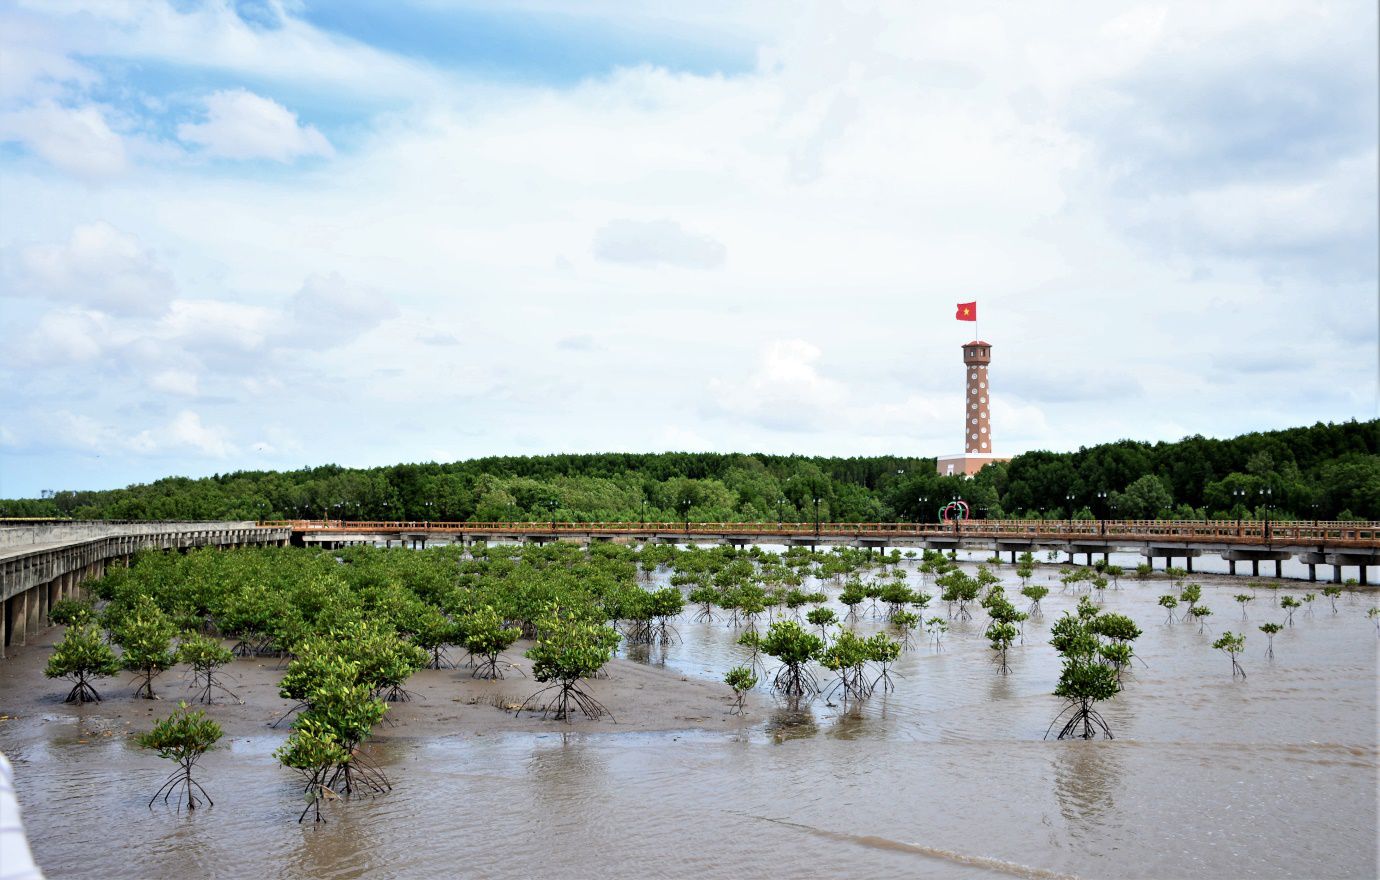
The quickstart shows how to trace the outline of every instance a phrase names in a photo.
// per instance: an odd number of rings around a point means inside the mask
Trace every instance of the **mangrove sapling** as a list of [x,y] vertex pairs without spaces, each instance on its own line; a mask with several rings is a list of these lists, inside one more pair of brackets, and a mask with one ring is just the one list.
[[1098,597],[1097,601],[1100,603],[1104,601],[1105,591],[1108,586],[1108,579],[1104,575],[1098,574],[1091,579],[1091,584]]
[[96,615],[91,601],[70,598],[60,600],[52,605],[48,613],[49,625],[55,625],[72,626],[92,621]]
[[1179,602],[1175,596],[1168,594],[1159,596],[1158,604],[1167,610],[1167,615],[1166,624],[1171,625],[1175,623],[1175,610]]
[[1166,567],[1165,573],[1174,584],[1182,589],[1187,578],[1188,572],[1185,568],[1173,567]]
[[465,647],[477,661],[472,672],[472,677],[488,679],[500,679],[504,676],[500,664],[502,653],[516,641],[521,632],[517,627],[505,628],[497,612],[487,603],[465,617],[462,626],[465,636]]
[[1124,574],[1124,570],[1120,565],[1110,564],[1105,567],[1103,574],[1111,578],[1114,589],[1120,589],[1119,578]]
[[1049,591],[1048,587],[1027,585],[1020,590],[1021,594],[1031,600],[1027,613],[1033,617],[1042,617],[1042,613],[1041,600],[1048,595]]
[[45,676],[51,678],[65,678],[73,682],[73,686],[63,702],[99,702],[101,697],[90,681],[95,678],[110,676],[119,671],[120,664],[95,625],[88,623],[70,625],[50,656],[44,672]]
[[1136,566],[1135,575],[1138,580],[1148,580],[1151,576],[1153,572],[1153,566],[1149,563],[1141,563]]
[[875,581],[870,581],[865,584],[864,589],[864,595],[869,601],[869,612],[871,617],[875,619],[877,616],[877,604],[878,600],[883,594],[884,586],[881,582]]
[[1309,617],[1313,617],[1312,604],[1317,598],[1316,593],[1309,593],[1305,593],[1303,600],[1305,607],[1305,616]]
[[1213,643],[1213,647],[1228,654],[1231,658],[1233,678],[1239,676],[1245,679],[1246,675],[1237,658],[1244,649],[1245,636],[1226,631]]
[[971,615],[967,608],[967,604],[978,599],[980,591],[979,581],[957,568],[936,579],[936,584],[945,588],[940,598],[950,605],[950,619],[971,620]]
[[841,694],[842,701],[846,705],[849,699],[860,700],[869,695],[870,688],[865,675],[865,668],[870,656],[868,641],[847,628],[840,626],[837,637],[818,655],[819,662],[836,676],[834,683],[825,692],[826,699],[836,692]]
[[1279,606],[1286,611],[1286,624],[1292,628],[1294,611],[1302,605],[1294,596],[1286,595],[1279,599]]
[[123,649],[121,664],[124,669],[136,673],[136,680],[140,682],[134,696],[154,699],[153,682],[156,677],[174,665],[177,660],[171,647],[175,630],[171,621],[149,596],[140,596],[132,612],[124,617],[119,629],[114,634],[114,639]]
[[445,648],[458,643],[460,633],[456,623],[435,607],[428,605],[418,611],[412,623],[411,642],[424,651],[429,657],[426,668],[439,670],[454,667]]
[[781,663],[772,680],[772,687],[776,692],[793,699],[815,693],[818,689],[815,679],[807,665],[820,657],[824,647],[823,639],[807,632],[795,621],[779,620],[771,624],[766,635],[761,639],[760,650]]
[[1342,594],[1342,588],[1335,586],[1330,586],[1322,588],[1322,594],[1330,600],[1331,609],[1333,613],[1337,613],[1336,599]]
[[999,674],[1007,674],[1011,671],[1007,661],[1007,652],[1019,634],[1019,630],[1015,624],[1006,621],[994,620],[985,631],[985,636],[989,641],[991,649],[995,652]]
[[1021,582],[1023,587],[1027,585],[1034,572],[1033,566],[1021,564],[1016,568],[1016,573]]
[[700,586],[691,590],[688,597],[690,602],[698,607],[694,618],[695,622],[714,622],[713,608],[719,599],[719,593],[713,586]]
[[576,708],[587,718],[595,720],[610,712],[581,687],[580,682],[596,674],[609,660],[619,641],[618,633],[612,628],[588,621],[567,613],[554,604],[539,621],[537,643],[525,653],[533,663],[533,674],[537,681],[549,685],[529,696],[519,708],[519,713],[531,706],[535,712],[536,700],[542,695],[555,690],[555,698],[541,708],[543,716],[553,715],[557,720],[570,721]]
[[1201,586],[1195,583],[1181,587],[1180,600],[1188,605],[1182,619],[1187,620],[1192,616],[1196,616],[1194,612],[1198,602],[1201,600]]
[[1099,731],[1108,739],[1114,738],[1105,719],[1096,709],[1096,703],[1113,697],[1122,689],[1115,670],[1102,660],[1099,650],[1103,643],[1089,625],[1096,614],[1088,615],[1081,606],[1077,615],[1066,613],[1051,629],[1051,643],[1065,661],[1054,694],[1065,699],[1067,704],[1051,723],[1049,733],[1060,720],[1068,716],[1058,735],[1058,739],[1071,738],[1093,739]]
[[1380,607],[1373,607],[1367,610],[1367,617],[1374,620],[1378,637],[1380,637]]
[[876,665],[879,673],[868,686],[869,693],[881,682],[884,694],[890,692],[894,687],[890,674],[890,666],[898,659],[902,649],[901,643],[891,638],[884,633],[876,633],[866,640],[866,644],[869,661]]
[[936,616],[925,621],[925,627],[930,636],[936,652],[942,650],[943,646],[943,637],[948,628],[948,623],[946,619]]
[[864,588],[860,580],[849,579],[839,597],[839,601],[848,609],[843,620],[850,622],[857,620],[857,606],[866,599]]
[[761,652],[760,648],[762,636],[757,630],[745,631],[738,639],[738,644],[742,645],[750,650],[750,654],[748,666],[750,670],[762,677],[766,676],[765,665],[761,659]]
[[161,758],[176,761],[177,767],[149,800],[149,808],[162,795],[165,804],[169,797],[178,792],[177,806],[179,813],[184,797],[188,810],[196,809],[200,801],[196,793],[201,792],[208,804],[213,805],[213,801],[200,783],[193,779],[193,771],[197,762],[223,736],[221,727],[201,710],[191,711],[185,702],[179,702],[179,707],[167,717],[156,722],[153,728],[137,737],[140,747],[156,751]]
[[915,627],[920,624],[920,616],[914,612],[906,611],[901,611],[892,616],[891,622],[896,628],[899,635],[899,640],[902,651],[908,651],[913,647],[912,638],[912,633]]
[[887,606],[887,613],[888,619],[894,619],[895,615],[904,611],[905,607],[912,602],[915,597],[912,591],[902,581],[894,581],[885,586],[882,592],[882,600]]
[[1248,619],[1246,608],[1247,604],[1254,598],[1249,594],[1237,594],[1233,597],[1241,606],[1243,620]]
[[825,637],[828,626],[833,625],[836,621],[836,614],[832,609],[825,607],[816,607],[807,612],[806,616],[806,620],[810,625],[819,627],[821,631],[821,637]]
[[359,788],[376,795],[392,788],[381,769],[367,758],[359,747],[371,734],[373,728],[384,716],[388,706],[377,697],[368,683],[358,680],[359,672],[357,664],[346,660],[333,667],[333,672],[311,689],[308,695],[309,708],[300,715],[294,724],[295,729],[305,724],[316,723],[331,731],[347,756],[347,760],[338,762],[324,784],[342,794],[351,795]]
[[236,694],[228,689],[221,681],[220,668],[233,661],[233,653],[217,640],[194,632],[188,632],[181,635],[177,651],[177,661],[188,665],[193,687],[198,693],[196,701],[212,704],[214,691],[220,690],[237,702],[241,702]]
[[1195,605],[1191,607],[1189,612],[1195,620],[1199,621],[1199,634],[1203,633],[1206,626],[1206,618],[1212,615],[1212,611],[1208,606],[1202,605]]
[[725,676],[724,682],[734,691],[734,701],[730,710],[730,714],[744,714],[746,693],[756,686],[758,680],[751,668],[744,666],[734,666]]
[[350,760],[350,755],[338,742],[334,733],[323,724],[312,719],[304,718],[299,720],[285,744],[274,752],[274,756],[285,766],[298,771],[307,780],[304,790],[307,803],[297,821],[302,823],[308,811],[315,810],[315,822],[323,822],[321,802],[335,799],[336,795],[327,785],[327,779],[334,769]]
[[670,623],[671,619],[681,614],[684,608],[684,597],[678,589],[668,587],[651,594],[651,608],[653,619],[650,642],[663,648],[675,641],[679,641],[679,635]]
[[1269,622],[1259,626],[1259,630],[1267,635],[1267,650],[1265,656],[1270,659],[1274,657],[1273,648],[1273,639],[1274,635],[1282,630],[1282,626],[1279,623]]

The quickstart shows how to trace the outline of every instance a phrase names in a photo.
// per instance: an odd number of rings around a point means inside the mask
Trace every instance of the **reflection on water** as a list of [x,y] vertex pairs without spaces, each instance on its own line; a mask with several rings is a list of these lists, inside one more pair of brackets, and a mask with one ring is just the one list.
[[1062,815],[1072,836],[1077,840],[1106,834],[1116,830],[1115,822],[1109,821],[1109,815],[1114,809],[1114,795],[1121,784],[1124,771],[1117,757],[1118,749],[1108,747],[1107,741],[1079,742],[1064,741],[1052,743],[1054,791]]
[[[1050,625],[1075,602],[1055,585],[1042,618],[1026,621],[1024,642],[1010,651],[1011,674],[998,676],[979,619],[954,623],[939,653],[923,638],[893,666],[897,689],[859,704],[818,699],[793,706],[765,699],[748,734],[647,733],[575,734],[553,723],[549,732],[411,739],[384,727],[372,753],[396,787],[386,795],[330,804],[325,825],[296,824],[302,785],[271,758],[286,730],[233,741],[204,759],[205,781],[217,805],[192,815],[144,805],[167,769],[131,744],[113,703],[0,723],[0,745],[14,761],[35,855],[53,877],[136,878],[223,876],[330,878],[451,877],[841,876],[1038,877],[1269,877],[1376,876],[1376,636],[1363,611],[1373,600],[1320,607],[1275,637],[1275,660],[1264,660],[1265,638],[1253,627],[1280,614],[1264,593],[1251,609],[1242,683],[1195,625],[1167,625],[1155,599],[1167,586],[1127,581],[1104,597],[1108,608],[1131,616],[1145,631],[1124,693],[1101,708],[1117,738],[1109,742],[1041,740],[1062,702],[1049,694],[1060,667],[1048,643]],[[632,648],[630,658],[713,680],[747,657],[727,621],[695,622],[689,614],[677,623],[682,641],[664,648]],[[1218,612],[1216,632],[1241,626],[1232,597],[1241,584],[1206,581],[1203,601]],[[866,614],[856,625],[865,636],[886,626]]]

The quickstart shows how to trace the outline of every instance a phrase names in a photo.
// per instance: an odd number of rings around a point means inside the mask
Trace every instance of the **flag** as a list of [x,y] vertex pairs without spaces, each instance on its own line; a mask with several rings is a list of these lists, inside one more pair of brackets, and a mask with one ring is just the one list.
[[955,318],[961,321],[977,321],[977,302],[958,303]]

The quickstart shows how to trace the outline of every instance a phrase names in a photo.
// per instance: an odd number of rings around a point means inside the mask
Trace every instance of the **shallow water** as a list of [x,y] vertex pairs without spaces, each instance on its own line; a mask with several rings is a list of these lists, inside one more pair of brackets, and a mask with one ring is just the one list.
[[[560,732],[409,739],[381,735],[377,752],[396,788],[386,796],[330,806],[328,825],[296,824],[301,788],[271,757],[283,734],[238,738],[202,762],[215,807],[191,815],[145,804],[166,769],[123,736],[104,736],[100,706],[0,724],[0,746],[14,761],[34,855],[53,877],[683,877],[825,876],[1054,877],[1376,877],[1377,629],[1364,615],[1376,596],[1343,596],[1334,615],[1323,596],[1274,639],[1276,658],[1267,662],[1259,622],[1284,619],[1268,590],[1248,606],[1246,681],[1231,679],[1229,659],[1209,645],[1224,630],[1242,631],[1241,610],[1233,598],[1245,581],[1202,579],[1210,633],[1188,623],[1167,624],[1155,598],[1169,589],[1162,579],[1106,591],[1105,606],[1132,616],[1146,632],[1135,646],[1143,661],[1105,712],[1115,741],[1042,741],[1061,702],[1049,695],[1059,670],[1047,628],[1074,599],[1055,590],[1010,657],[1011,675],[998,675],[981,632],[983,615],[953,626],[939,652],[922,635],[895,666],[896,692],[847,710],[819,699],[795,712],[783,706],[765,710],[746,734]],[[643,659],[714,679],[746,656],[723,621],[694,623],[689,612],[676,623],[682,641]],[[882,624],[867,618],[858,627],[870,632]]]

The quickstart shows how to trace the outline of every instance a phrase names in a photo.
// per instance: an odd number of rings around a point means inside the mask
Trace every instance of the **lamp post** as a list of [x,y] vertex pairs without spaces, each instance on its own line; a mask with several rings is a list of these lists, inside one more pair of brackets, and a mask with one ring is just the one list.
[[919,498],[919,500],[921,507],[921,515],[917,517],[917,522],[928,522],[928,515],[924,512],[928,510],[928,506],[930,503],[930,497],[926,495]]
[[687,498],[682,501],[683,512],[684,516],[685,524],[684,526],[686,535],[689,535],[690,531],[689,522],[689,512],[691,505],[691,501]]
[[1271,537],[1270,532],[1271,528],[1270,517],[1270,512],[1272,505],[1272,488],[1265,487],[1258,490],[1258,495],[1263,499],[1263,503],[1265,510],[1265,520],[1264,537],[1266,544],[1270,543]]
[[821,501],[821,497],[815,496],[813,499],[815,514],[815,534],[817,539],[819,538],[821,529],[820,528],[820,515],[819,506]]
[[1106,532],[1106,517],[1108,492],[1105,490],[1100,490],[1095,494],[1099,501],[1099,505],[1103,511],[1103,516],[1100,522],[1100,532],[1105,538]]
[[1244,510],[1244,504],[1243,500],[1247,490],[1241,487],[1236,487],[1231,490],[1231,494],[1235,500],[1234,505],[1238,513],[1237,521],[1238,539],[1241,535],[1242,529],[1242,514]]
[[551,512],[551,519],[550,523],[553,534],[556,532],[555,512],[558,507],[558,499],[550,499],[548,502]]
[[645,497],[641,501],[641,517],[640,522],[641,528],[645,530],[646,526],[646,501]]
[[1072,531],[1073,503],[1075,499],[1075,495],[1071,493],[1066,493],[1067,511],[1067,524],[1066,528],[1070,532]]
[[777,500],[776,505],[778,509],[778,531],[783,530],[783,516],[782,511],[785,500],[783,497]]

